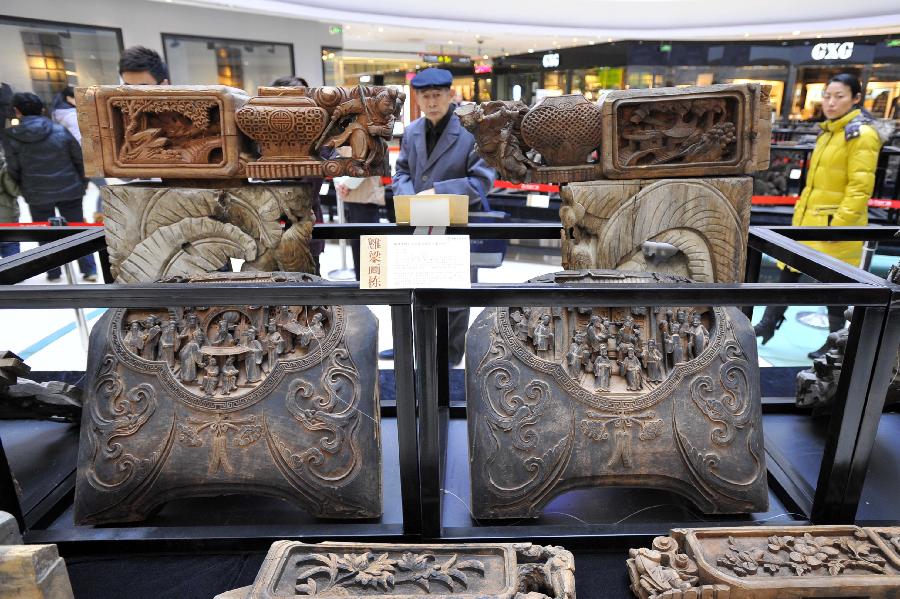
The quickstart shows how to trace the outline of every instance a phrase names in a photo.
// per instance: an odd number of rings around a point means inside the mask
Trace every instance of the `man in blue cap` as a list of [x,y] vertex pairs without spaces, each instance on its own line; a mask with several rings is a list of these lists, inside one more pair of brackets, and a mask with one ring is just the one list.
[[[487,195],[493,187],[495,173],[475,151],[475,138],[462,127],[452,102],[452,74],[445,69],[428,68],[419,72],[411,81],[417,104],[425,115],[408,125],[403,136],[392,184],[394,195],[433,194],[459,194],[469,196],[470,211],[488,211]],[[448,359],[453,364],[459,363],[463,356],[469,312],[468,308],[449,310],[449,338]]]

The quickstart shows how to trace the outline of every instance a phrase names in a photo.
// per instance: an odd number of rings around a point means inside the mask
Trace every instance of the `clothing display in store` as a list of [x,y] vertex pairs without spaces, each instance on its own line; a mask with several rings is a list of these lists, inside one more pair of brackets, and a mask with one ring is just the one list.
[[516,596],[531,599],[575,599],[574,556],[562,547],[532,545],[532,543],[394,544],[335,542],[312,544],[280,540],[272,545],[253,585],[218,595],[215,599],[272,599],[289,596],[354,596],[403,598],[417,596],[450,597],[471,596],[486,599],[500,599]]
[[[121,309],[109,310],[91,330],[75,498],[76,524],[140,521],[159,505],[176,498],[237,493],[261,494],[283,498],[323,518],[374,518],[382,514],[380,419],[377,390],[377,321],[366,306],[251,306]],[[164,280],[178,284],[312,282],[319,278],[298,273],[217,273]]]

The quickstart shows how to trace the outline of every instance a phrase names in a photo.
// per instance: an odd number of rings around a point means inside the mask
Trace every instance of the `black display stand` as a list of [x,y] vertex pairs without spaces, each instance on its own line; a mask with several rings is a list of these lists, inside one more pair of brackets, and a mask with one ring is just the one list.
[[[900,428],[896,414],[881,415],[900,339],[900,288],[797,243],[809,239],[891,241],[897,227],[793,228],[750,228],[745,284],[627,284],[576,286],[545,284],[473,285],[472,289],[362,290],[354,283],[240,283],[23,286],[15,283],[98,250],[105,280],[110,280],[102,228],[26,227],[0,230],[2,241],[53,241],[0,262],[0,308],[134,307],[233,304],[366,304],[391,306],[395,355],[394,401],[382,404],[385,515],[376,521],[318,521],[275,501],[242,496],[172,502],[147,522],[122,526],[74,527],[71,513],[74,479],[75,428],[72,424],[12,430],[9,423],[0,423],[0,475],[0,508],[18,517],[28,543],[57,543],[64,556],[151,551],[263,550],[275,539],[334,540],[529,540],[618,552],[647,542],[674,527],[771,523],[851,523],[862,514],[882,520],[899,520],[890,492],[897,477],[889,465],[900,461],[898,442],[883,437]],[[792,398],[764,397],[763,408],[771,507],[767,512],[735,517],[704,517],[680,497],[662,491],[608,488],[573,491],[555,499],[540,519],[487,525],[475,522],[467,509],[469,488],[465,405],[461,397],[452,397],[445,343],[447,308],[457,306],[690,305],[733,305],[742,306],[790,304],[815,305],[826,303],[855,306],[837,397],[830,418],[816,420],[794,408]],[[482,239],[559,239],[559,223],[451,226],[447,231]],[[767,254],[807,274],[819,282],[790,284],[757,283],[762,254]],[[313,237],[320,239],[355,238],[362,234],[412,234],[413,228],[385,225],[316,225]],[[893,478],[865,486],[870,466],[873,474]],[[34,459],[34,450],[51,457],[54,448],[61,458]],[[14,491],[17,483],[30,487],[20,496]],[[868,507],[872,502],[884,505],[877,511]],[[859,508],[865,490],[867,504]]]

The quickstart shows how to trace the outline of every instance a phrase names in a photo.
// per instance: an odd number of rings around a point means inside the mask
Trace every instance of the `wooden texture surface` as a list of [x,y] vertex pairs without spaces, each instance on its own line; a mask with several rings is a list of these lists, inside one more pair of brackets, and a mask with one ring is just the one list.
[[[140,521],[161,504],[176,498],[233,494],[256,494],[279,497],[323,518],[375,518],[382,514],[380,424],[377,394],[377,321],[365,306],[215,306],[191,308],[120,309],[107,311],[91,331],[76,483],[74,518],[80,524]],[[294,273],[217,273],[186,278],[186,282],[245,282],[312,281],[318,278]]]
[[82,138],[86,173],[90,176],[130,178],[229,178],[245,175],[240,155],[246,144],[235,123],[235,113],[249,98],[243,90],[224,86],[123,86],[94,86],[76,89],[76,105]]
[[705,528],[672,530],[669,537],[657,537],[650,548],[630,549],[627,566],[634,594],[640,599],[804,599],[814,597],[837,598],[895,599],[900,593],[900,528],[881,527],[861,528],[853,526],[803,526],[769,527],[749,526],[737,528]]
[[1,545],[0,550],[0,597],[20,599],[74,599],[64,560],[59,557],[56,545]]
[[507,599],[513,597],[532,599],[575,599],[574,559],[571,553],[560,547],[533,545],[529,543],[504,544],[486,543],[419,545],[350,543],[307,544],[288,541],[278,541],[271,546],[253,586],[218,595],[215,599],[281,599],[290,597],[319,595],[351,597],[355,596],[404,598],[425,595],[435,597],[477,597],[481,599]]
[[[479,519],[538,517],[549,500],[569,489],[604,485],[661,488],[683,495],[704,513],[739,513],[765,511],[768,501],[756,349],[752,326],[738,309],[702,306],[692,308],[579,306],[562,308],[512,306],[484,310],[469,330],[466,341],[466,378],[473,515]],[[532,280],[537,283],[618,283],[687,282],[685,278],[654,274],[598,271],[564,271]]]
[[[681,275],[700,282],[741,282],[743,278],[752,193],[752,179],[748,177],[710,177],[693,179],[634,180],[608,180],[569,184],[561,189],[562,263],[565,269],[607,268]],[[661,255],[653,244],[667,244],[676,250],[672,255]]]

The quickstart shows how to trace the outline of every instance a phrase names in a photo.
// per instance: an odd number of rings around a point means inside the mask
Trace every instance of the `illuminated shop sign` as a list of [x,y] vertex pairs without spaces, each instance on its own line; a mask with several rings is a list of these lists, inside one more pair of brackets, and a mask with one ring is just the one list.
[[438,54],[423,54],[422,58],[424,62],[429,64],[450,65],[468,65],[472,64],[472,60],[470,56],[462,55]]
[[558,53],[547,53],[542,58],[542,64],[544,68],[557,68],[560,63],[560,57]]
[[854,47],[854,42],[838,42],[830,43],[819,43],[813,46],[811,53],[811,57],[815,60],[848,60],[852,55]]

